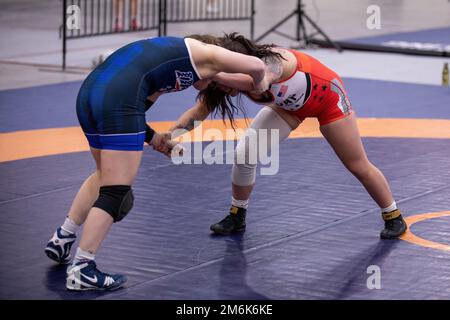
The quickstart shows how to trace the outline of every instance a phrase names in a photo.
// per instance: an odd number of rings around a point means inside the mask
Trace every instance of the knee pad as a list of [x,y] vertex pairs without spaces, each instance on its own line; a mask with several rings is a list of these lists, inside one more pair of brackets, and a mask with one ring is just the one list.
[[252,185],[255,183],[256,177],[256,164],[252,165],[248,164],[233,164],[232,171],[232,181],[234,185],[241,186],[247,186]]
[[[235,159],[232,171],[232,180],[235,185],[244,186],[252,185],[255,181],[257,164],[260,160],[260,152],[263,154],[270,151],[273,135],[273,129],[278,130],[278,142],[285,140],[289,135],[292,129],[289,125],[276,111],[269,107],[265,107],[258,112],[249,128],[239,142],[236,148],[235,155]],[[266,129],[267,146],[264,142],[259,141],[259,129]],[[260,151],[259,148],[265,148]]]
[[258,158],[257,149],[253,150],[250,150],[250,144],[246,137],[252,134],[257,134],[250,128],[239,142],[237,146],[235,151],[234,162],[232,170],[232,180],[233,184],[240,186],[246,186],[251,185],[255,182],[257,162]]
[[123,185],[115,185],[111,186],[104,186],[100,187],[99,196],[93,206],[101,209],[107,212],[113,218],[114,222],[120,221],[129,213],[133,206],[134,200],[133,192],[131,186]]

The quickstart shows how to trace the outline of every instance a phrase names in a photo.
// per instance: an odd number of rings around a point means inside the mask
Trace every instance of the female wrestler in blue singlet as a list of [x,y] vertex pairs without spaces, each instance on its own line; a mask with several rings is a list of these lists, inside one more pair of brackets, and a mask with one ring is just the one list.
[[[260,59],[230,51],[189,38],[161,37],[134,42],[119,49],[89,75],[82,85],[77,98],[77,112],[80,124],[87,138],[97,169],[83,184],[73,202],[67,218],[62,226],[58,228],[48,243],[45,251],[48,256],[59,263],[67,263],[70,259],[70,249],[76,238],[77,227],[84,223],[84,230],[73,263],[68,267],[66,287],[71,290],[116,289],[126,281],[126,277],[118,274],[107,274],[99,271],[94,261],[95,254],[112,224],[124,218],[132,208],[133,202],[132,185],[140,164],[144,140],[160,152],[168,154],[173,143],[164,136],[155,132],[146,124],[145,113],[153,102],[162,94],[182,90],[192,86],[199,90],[205,89],[211,81],[228,84],[234,73],[246,74],[252,77],[255,91],[264,92],[268,87],[265,77],[265,65]],[[218,110],[223,114],[230,114],[228,110]]]

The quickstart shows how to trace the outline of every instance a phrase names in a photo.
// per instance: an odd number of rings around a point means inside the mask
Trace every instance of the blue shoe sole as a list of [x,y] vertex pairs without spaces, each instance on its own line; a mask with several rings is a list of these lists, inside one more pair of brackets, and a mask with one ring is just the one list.
[[62,260],[60,260],[58,255],[56,254],[51,250],[47,248],[45,250],[46,255],[52,260],[58,263],[59,264],[68,264],[70,261],[70,259]]

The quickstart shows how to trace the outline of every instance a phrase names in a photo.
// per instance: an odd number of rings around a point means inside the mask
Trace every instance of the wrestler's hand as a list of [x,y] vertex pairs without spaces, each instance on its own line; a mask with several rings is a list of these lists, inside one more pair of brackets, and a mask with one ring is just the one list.
[[165,155],[170,158],[172,156],[182,156],[184,148],[180,145],[177,141],[171,140],[172,133],[170,132],[162,132],[160,133],[155,133],[155,135],[153,139],[152,138],[152,143],[153,149]]
[[263,93],[269,89],[269,86],[270,84],[267,78],[267,76],[265,76],[259,83],[254,85],[254,89],[250,92],[253,93],[259,94]]
[[250,91],[251,93],[260,94],[261,94],[269,90],[270,86],[274,81],[274,75],[270,68],[266,65],[264,78],[258,83],[254,85],[254,90]]
[[166,145],[167,145],[170,151],[170,156],[173,157],[179,157],[183,156],[185,149],[179,142],[173,140],[170,140],[166,141]]
[[170,132],[163,132],[161,133],[155,132],[154,136],[151,141],[151,146],[152,144],[153,149],[169,157],[170,157],[170,153],[171,149],[167,143],[167,141],[170,141]]

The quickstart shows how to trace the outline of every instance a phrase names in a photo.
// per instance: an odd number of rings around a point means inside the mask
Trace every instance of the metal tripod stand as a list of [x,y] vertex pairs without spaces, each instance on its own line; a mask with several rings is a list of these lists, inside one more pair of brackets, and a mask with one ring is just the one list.
[[[304,41],[305,45],[314,44],[315,42],[314,36],[318,34],[322,35],[329,44],[341,53],[342,49],[338,44],[331,40],[323,30],[306,14],[303,8],[304,6],[301,0],[297,0],[297,6],[289,15],[285,17],[255,40],[257,42],[261,40],[271,33],[275,33],[287,38],[295,41],[300,42]],[[296,34],[296,38],[276,30],[282,25],[293,17],[297,17]],[[312,27],[316,32],[313,34],[307,34],[304,20],[306,20]]]

